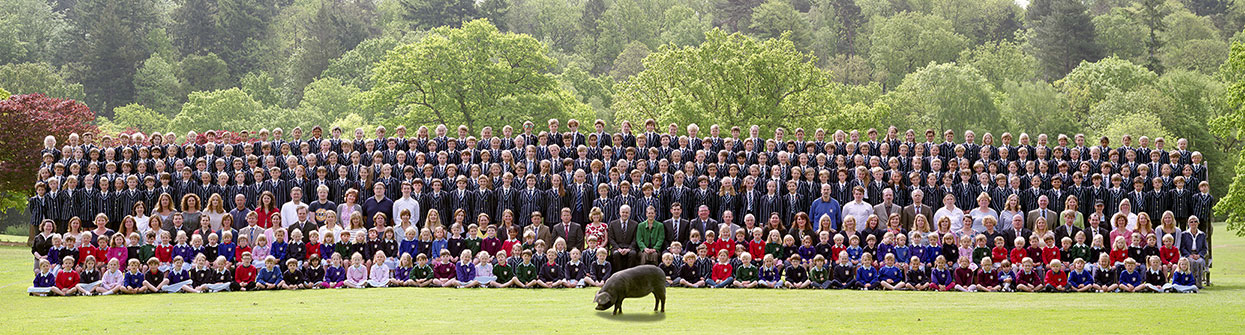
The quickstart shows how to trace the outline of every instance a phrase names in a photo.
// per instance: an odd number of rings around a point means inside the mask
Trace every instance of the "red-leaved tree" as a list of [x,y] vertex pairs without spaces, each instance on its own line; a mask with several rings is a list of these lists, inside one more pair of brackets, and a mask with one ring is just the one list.
[[41,152],[44,137],[48,135],[56,136],[58,145],[64,145],[69,134],[74,133],[98,132],[97,127],[91,123],[95,120],[95,114],[85,105],[75,100],[45,97],[42,93],[23,95],[15,95],[5,100],[0,100],[0,193],[25,196],[32,193],[37,171],[41,161]]

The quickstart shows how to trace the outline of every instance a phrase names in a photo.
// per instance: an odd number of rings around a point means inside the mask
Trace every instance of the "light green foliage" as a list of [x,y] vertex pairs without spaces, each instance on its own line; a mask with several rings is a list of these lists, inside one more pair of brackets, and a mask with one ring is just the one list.
[[335,120],[329,125],[328,129],[332,129],[334,127],[340,127],[345,133],[352,134],[354,129],[362,128],[365,134],[373,133],[376,126],[370,124],[361,116],[355,113],[351,113]]
[[785,38],[760,41],[738,33],[730,34],[716,29],[707,33],[706,42],[696,47],[678,47],[665,46],[645,59],[646,70],[617,86],[614,107],[617,119],[636,121],[654,117],[662,122],[739,125],[756,124],[768,129],[780,126],[811,126],[819,121],[827,121],[819,126],[834,127],[840,112],[835,93],[836,85],[830,81],[830,73],[817,68],[808,54],[799,52],[791,41]]
[[4,88],[0,88],[0,100],[4,100],[8,99],[11,95],[8,91],[3,89]]
[[179,66],[165,57],[161,54],[156,53],[146,60],[139,69],[135,76],[136,102],[160,113],[166,116],[171,116],[176,114],[185,95],[182,91],[181,84],[177,76]]
[[341,80],[334,78],[325,78],[314,81],[307,86],[304,92],[303,98],[298,107],[299,111],[307,114],[310,118],[306,120],[300,120],[300,123],[305,123],[311,125],[326,125],[357,110],[352,104],[350,99],[360,93],[360,89],[348,84],[343,84]]
[[410,126],[425,124],[463,124],[473,129],[487,125],[517,124],[525,120],[539,120],[553,117],[563,118],[586,113],[588,108],[558,86],[552,75],[543,72],[554,65],[554,60],[548,56],[546,48],[530,36],[500,32],[485,19],[465,23],[462,29],[440,28],[418,42],[401,46],[391,52],[376,66],[373,90],[360,96],[362,105],[382,112],[385,118],[384,125],[403,124]]
[[634,41],[639,41],[651,49],[656,49],[662,42],[658,40],[665,28],[661,23],[665,21],[664,13],[675,4],[675,0],[646,0],[642,1],[616,1],[605,10],[597,21],[599,34],[595,51],[595,55],[591,58],[596,69],[608,69],[608,65],[612,63],[628,44]]
[[353,49],[345,53],[339,58],[332,60],[322,76],[341,79],[344,83],[356,86],[364,90],[371,89],[373,70],[376,63],[382,60],[386,52],[398,46],[398,41],[392,37],[381,37],[366,40],[360,43]]
[[967,39],[953,31],[950,21],[937,16],[910,12],[907,12],[884,18],[875,17],[870,39],[869,59],[879,77],[888,87],[898,85],[906,75],[931,62],[939,63],[952,61],[967,45]]
[[169,125],[169,118],[162,113],[139,104],[131,104],[114,109],[114,115],[113,122],[123,129],[133,128],[145,133],[164,132]]
[[1079,119],[1087,116],[1091,107],[1107,97],[1110,93],[1127,92],[1144,85],[1152,83],[1158,77],[1155,73],[1143,67],[1115,57],[1110,57],[1097,62],[1084,62],[1065,77],[1055,82],[1055,87],[1065,94],[1073,111]]
[[1104,55],[1113,56],[1130,61],[1137,64],[1145,64],[1148,55],[1147,46],[1149,39],[1149,29],[1143,24],[1132,18],[1136,17],[1123,9],[1117,9],[1108,14],[1094,17],[1092,21],[1097,32],[1096,41],[1102,48]]
[[54,12],[48,1],[42,0],[6,0],[0,2],[0,64],[35,62],[49,61],[53,54],[56,40],[62,38],[68,27],[61,13]]
[[1097,61],[1101,54],[1099,47],[1095,42],[1096,31],[1085,5],[1081,0],[1044,0],[1035,2],[1028,8],[1027,17],[1028,25],[1032,27],[1028,33],[1028,41],[1032,47],[1034,56],[1038,59],[1042,70],[1043,77],[1049,80],[1062,77],[1074,69],[1083,61]]
[[998,126],[1000,117],[991,85],[976,68],[969,66],[959,66],[954,63],[939,64],[931,63],[907,76],[901,84],[890,94],[895,118],[893,122],[901,127],[920,128],[930,127],[941,129],[991,131],[1005,129]]
[[749,28],[750,33],[760,39],[778,38],[785,34],[789,34],[789,38],[799,50],[808,50],[811,43],[812,33],[808,19],[794,8],[788,0],[769,0],[754,9]]
[[988,43],[979,45],[972,49],[967,49],[961,52],[959,58],[959,63],[965,65],[974,67],[993,84],[996,89],[1001,89],[1006,82],[1022,82],[1036,79],[1037,61],[1032,56],[1024,53],[1018,44],[1010,41],[1002,41],[997,43]]
[[64,79],[46,63],[21,63],[0,65],[0,86],[8,90],[12,94],[17,95],[35,93],[42,93],[50,97],[84,99],[83,85],[69,82]]
[[538,40],[548,43],[552,48],[564,50],[572,50],[581,39],[579,21],[582,5],[577,5],[575,1],[555,0],[516,0],[514,5],[505,15],[506,28],[513,32],[529,34]]
[[[247,122],[254,120],[253,115],[264,108],[261,103],[255,100],[237,87],[224,90],[191,92],[188,97],[188,101],[183,105],[180,113],[172,119],[168,130],[177,133],[184,133],[194,129],[198,131],[220,129],[251,129],[254,125]],[[289,116],[281,115],[276,115],[277,118],[284,118]]]
[[1237,42],[1233,44],[1230,56],[1220,69],[1219,77],[1229,83],[1223,94],[1217,98],[1219,104],[1225,109],[1223,114],[1215,118],[1209,123],[1211,132],[1219,139],[1219,145],[1228,150],[1240,150],[1237,155],[1238,162],[1234,169],[1235,174],[1226,193],[1215,207],[1215,214],[1227,217],[1228,229],[1233,231],[1239,236],[1245,236],[1245,158],[1245,150],[1239,145],[1245,134],[1245,101],[1245,76],[1245,44]]
[[980,43],[1012,38],[1015,32],[1019,28],[1022,10],[1018,4],[1011,0],[909,0],[915,10],[943,17],[950,21],[954,31],[968,38],[974,43]]
[[1000,105],[1002,117],[1006,122],[1006,129],[1014,134],[1024,133],[1035,134],[1073,134],[1083,131],[1083,127],[1070,110],[1067,99],[1052,85],[1043,81],[1027,81],[1025,82],[1008,82],[1004,84],[1002,91],[1005,97]]
[[266,72],[253,72],[245,75],[240,81],[240,89],[246,93],[251,97],[265,106],[277,105],[280,101],[280,97],[278,92],[273,85],[274,79]]
[[658,39],[663,43],[672,43],[679,46],[698,45],[704,41],[704,32],[712,29],[713,16],[709,14],[702,14],[698,13],[693,9],[680,4],[668,8],[664,13],[665,21],[663,24],[665,28]]

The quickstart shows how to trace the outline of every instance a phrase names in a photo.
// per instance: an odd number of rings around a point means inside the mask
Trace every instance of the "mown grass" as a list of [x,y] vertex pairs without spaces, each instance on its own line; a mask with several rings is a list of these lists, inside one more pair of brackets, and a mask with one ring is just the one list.
[[24,293],[32,278],[27,248],[0,247],[0,333],[131,333],[159,331],[179,333],[202,332],[292,333],[297,332],[336,333],[567,333],[635,331],[646,333],[696,332],[701,333],[1021,333],[1240,333],[1245,320],[1245,239],[1221,232],[1215,242],[1217,258],[1212,277],[1215,285],[1198,294],[1060,294],[970,293],[671,289],[666,314],[653,314],[651,297],[627,301],[624,315],[615,317],[592,309],[593,289],[556,289],[552,290],[403,288],[380,289],[78,297],[30,297]]

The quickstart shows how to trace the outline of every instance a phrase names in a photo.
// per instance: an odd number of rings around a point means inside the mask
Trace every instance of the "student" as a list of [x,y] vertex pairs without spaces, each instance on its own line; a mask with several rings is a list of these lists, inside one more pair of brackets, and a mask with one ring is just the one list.
[[906,288],[914,290],[923,291],[928,289],[931,287],[929,281],[929,274],[919,256],[911,256],[908,264],[904,282],[906,284]]
[[278,286],[284,290],[295,290],[307,288],[304,278],[304,274],[299,268],[297,260],[291,259],[285,259],[286,269],[281,276],[281,281]]
[[304,283],[306,287],[315,289],[324,287],[327,271],[322,265],[322,260],[319,255],[314,254],[309,256],[307,263],[303,271],[304,278]]
[[1147,260],[1147,266],[1144,272],[1144,282],[1141,286],[1144,291],[1157,292],[1163,292],[1165,287],[1168,283],[1167,277],[1161,268],[1161,262],[1157,256],[1150,256]]
[[[693,253],[689,252],[683,255],[683,264],[680,269],[678,277],[678,286],[694,288],[706,287],[706,282],[703,278],[703,274],[696,265],[697,256]],[[707,250],[707,247],[701,246],[701,247]]]
[[101,284],[95,288],[95,292],[104,295],[113,294],[119,292],[124,283],[124,273],[119,269],[120,265],[119,260],[114,258],[107,261],[107,271],[103,272]]
[[36,295],[45,296],[49,293],[53,293],[59,295],[65,295],[63,291],[56,287],[56,274],[51,272],[51,263],[46,259],[39,259],[39,271],[36,275],[32,286],[27,289],[28,294],[32,296]]
[[[393,271],[393,278],[390,279],[389,286],[401,287],[406,286],[414,286],[414,282],[410,277],[414,265],[412,256],[408,253],[405,253],[400,257],[398,265]],[[414,228],[407,230],[413,232]],[[410,234],[409,235],[414,236],[414,234]]]
[[387,287],[390,283],[391,278],[390,273],[390,269],[386,264],[386,257],[384,251],[376,251],[372,264],[369,270],[367,279],[364,283],[365,286],[370,287]]
[[785,268],[785,276],[782,282],[784,288],[802,289],[810,287],[808,272],[803,263],[799,254],[793,254],[788,260],[790,265]]
[[[757,284],[757,275],[758,271],[756,265],[752,265],[752,253],[745,252],[740,254],[740,267],[735,267],[735,283],[731,284],[736,286],[736,288],[747,289],[756,288]],[[825,270],[823,267],[822,272],[824,277]],[[823,257],[822,263],[824,266],[825,260]],[[822,280],[826,282],[830,280]]]
[[947,259],[940,255],[935,260],[934,267],[931,271],[929,289],[937,291],[949,291],[955,287],[952,271],[947,267]]
[[1069,291],[1082,292],[1086,292],[1094,290],[1094,278],[1092,274],[1085,269],[1085,261],[1080,258],[1075,258],[1072,263],[1072,269],[1068,275],[1068,283]]
[[846,251],[839,251],[837,256],[835,257],[836,261],[831,270],[831,279],[828,288],[837,289],[844,289],[854,285],[855,277],[855,268],[851,263],[850,259],[847,255]]
[[264,267],[258,270],[255,287],[260,290],[269,290],[278,289],[282,281],[282,277],[280,269],[276,265],[277,261],[275,257],[269,256],[264,259]]
[[168,270],[164,274],[166,279],[161,291],[170,293],[181,292],[198,293],[193,284],[192,275],[189,269],[185,265],[184,260],[180,255],[173,258]]
[[1196,280],[1190,271],[1190,261],[1186,258],[1182,258],[1178,261],[1176,269],[1173,274],[1171,282],[1163,287],[1165,292],[1196,293],[1200,290],[1196,285]]
[[1144,281],[1143,279],[1144,275],[1137,268],[1137,262],[1130,258],[1123,261],[1124,267],[1118,276],[1118,290],[1126,292],[1144,292]]
[[429,265],[428,258],[425,254],[421,253],[416,256],[417,263],[411,271],[410,280],[414,281],[414,286],[421,287],[427,287],[433,284],[434,272],[433,267]]
[[230,287],[231,291],[244,291],[255,290],[256,286],[257,270],[253,265],[253,261],[249,252],[243,253],[233,273],[234,277]]
[[999,290],[1002,292],[1014,292],[1015,290],[1016,275],[1012,268],[1011,261],[1005,260],[1001,262],[997,271],[997,281],[1000,286]]
[[569,253],[570,260],[567,261],[564,272],[565,274],[565,285],[569,288],[581,288],[585,285],[583,280],[585,277],[586,269],[585,265],[581,262],[581,254],[577,247]]
[[860,266],[856,270],[855,285],[849,288],[855,289],[866,290],[877,289],[879,281],[878,271],[873,265],[873,261],[872,254],[864,253],[860,258]]
[[[102,284],[102,274],[97,268],[94,256],[89,256],[81,262],[81,266],[82,270],[79,272],[80,282],[78,286],[79,290],[84,295],[93,295],[99,291],[95,290]],[[66,264],[62,264],[62,267],[70,266]]]
[[[539,272],[536,265],[532,263],[532,250],[523,250],[521,254],[521,261],[515,268],[515,276],[518,281],[518,286],[522,288],[532,288],[536,283]],[[601,281],[603,284],[604,280]]]
[[972,269],[971,256],[967,257],[959,257],[957,266],[952,271],[954,284],[953,288],[963,292],[975,292],[975,271]]
[[344,287],[346,278],[346,270],[343,266],[342,260],[342,256],[340,253],[334,252],[331,257],[329,266],[325,270],[324,279],[321,285],[322,288],[339,288]]
[[1050,262],[1048,271],[1046,271],[1043,290],[1047,292],[1067,292],[1069,287],[1068,284],[1068,274],[1063,267],[1062,261],[1055,259]]
[[[506,261],[507,253],[503,250],[499,250],[496,256],[496,263],[492,268],[492,272],[495,277],[493,281],[489,283],[490,287],[502,288],[511,287],[522,287],[518,280],[514,275],[514,268]],[[585,278],[585,280],[589,280],[590,278]]]
[[[49,292],[60,296],[67,296],[77,294],[89,295],[89,292],[82,291],[79,286],[81,278],[73,266],[63,266],[55,274],[55,281],[54,286],[49,287]],[[61,259],[61,264],[73,264],[73,260],[72,256],[66,256]],[[47,262],[44,258],[40,263]],[[36,274],[36,279],[39,277]]]
[[896,264],[895,254],[889,253],[884,256],[884,266],[878,271],[880,279],[878,284],[887,290],[903,290],[910,289],[908,285],[904,280],[904,272]]
[[596,251],[596,261],[588,265],[589,271],[585,280],[587,284],[596,287],[602,287],[604,283],[612,274],[612,265],[607,259],[610,253],[604,248],[598,248]]
[[1119,292],[1118,276],[1116,267],[1111,264],[1110,256],[1104,253],[1099,255],[1099,261],[1092,266],[1094,283],[1093,285],[1096,292]]
[[998,264],[1003,261],[1008,260],[1009,252],[1006,248],[1004,243],[1005,239],[1001,236],[995,236],[995,243],[994,247],[990,249],[990,258],[994,264]]
[[144,272],[144,277],[142,285],[144,290],[149,293],[157,293],[163,291],[163,286],[168,283],[164,275],[160,270],[159,264],[160,264],[159,260],[154,257],[150,257],[147,261],[147,271]]
[[455,266],[455,274],[458,284],[456,287],[461,288],[480,287],[480,282],[476,280],[477,273],[472,254],[470,249],[463,249],[460,253],[457,264]]
[[662,254],[662,262],[657,266],[662,270],[666,280],[666,286],[675,286],[678,284],[679,276],[679,272],[682,266],[681,264],[677,265],[673,262],[674,258],[674,254],[670,252],[667,252]]
[[979,292],[996,292],[1000,290],[1001,286],[998,281],[998,274],[993,263],[993,260],[989,257],[984,257],[979,261],[980,265],[976,271],[974,279],[975,282],[973,290]]
[[731,286],[733,284],[734,280],[733,276],[734,268],[730,263],[729,251],[725,250],[719,250],[717,254],[717,261],[712,267],[710,278],[705,280],[705,287],[714,288],[723,288]]
[[1043,282],[1035,268],[1033,259],[1029,257],[1025,257],[1022,261],[1022,268],[1016,275],[1016,289],[1025,292],[1034,292],[1042,288]]
[[776,266],[776,261],[772,255],[768,254],[763,258],[763,264],[759,271],[758,279],[756,287],[773,288],[781,288],[780,271]]
[[211,292],[219,292],[229,290],[234,278],[233,274],[227,267],[227,261],[224,256],[217,256],[216,260],[213,263],[213,267],[211,272],[209,275],[209,281],[205,286],[206,291]]

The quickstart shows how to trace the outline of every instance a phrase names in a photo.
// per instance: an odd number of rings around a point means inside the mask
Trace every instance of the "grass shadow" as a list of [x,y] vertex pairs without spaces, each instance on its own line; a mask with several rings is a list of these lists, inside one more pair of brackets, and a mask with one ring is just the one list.
[[630,322],[655,322],[665,320],[665,313],[658,313],[646,310],[639,312],[625,313],[617,315],[611,314],[612,309],[604,311],[598,311],[594,314],[600,318],[613,321]]

